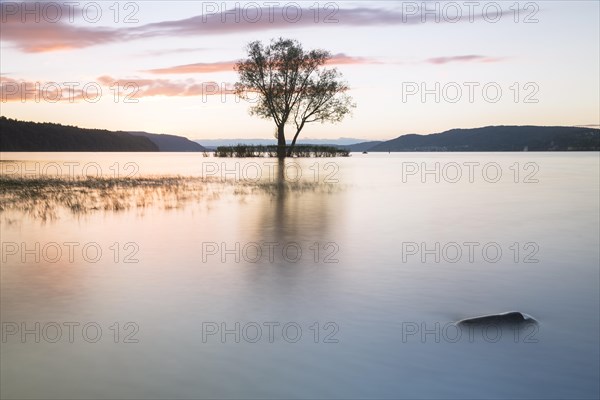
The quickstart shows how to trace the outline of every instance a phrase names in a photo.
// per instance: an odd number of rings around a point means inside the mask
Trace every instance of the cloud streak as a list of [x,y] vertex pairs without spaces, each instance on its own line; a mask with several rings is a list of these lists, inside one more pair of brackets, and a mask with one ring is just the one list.
[[[237,60],[231,60],[227,61],[224,61],[208,63],[195,63],[162,68],[153,69],[145,71],[154,74],[197,74],[221,72],[233,72]],[[329,65],[342,65],[365,64],[381,64],[381,62],[370,58],[349,56],[343,53],[338,53],[340,54],[333,55],[327,63]]]
[[174,48],[172,49],[163,49],[147,51],[137,55],[141,56],[145,56],[158,57],[166,55],[188,53],[206,51],[206,48]]
[[[260,18],[256,19],[254,15],[249,16],[242,13],[242,17],[237,16],[230,10],[219,12],[210,12],[185,19],[166,21],[121,28],[97,27],[80,20],[73,23],[65,18],[52,22],[42,19],[37,22],[31,17],[23,22],[21,16],[11,8],[15,3],[2,2],[0,6],[0,14],[2,21],[2,41],[10,43],[16,48],[24,52],[34,53],[73,50],[106,44],[159,37],[173,37],[219,35],[265,31],[271,30],[277,32],[287,29],[311,28],[339,26],[344,27],[366,27],[422,24],[421,16],[417,14],[406,15],[396,10],[362,7],[347,9],[340,8],[328,13],[322,11],[317,17],[313,9],[302,8],[298,18],[283,8],[278,7],[268,8],[260,8]],[[80,15],[79,9],[75,8],[75,15]],[[69,11],[65,10],[63,16],[69,15]]]
[[234,70],[235,61],[221,61],[223,62],[201,63],[197,63],[181,65],[163,68],[152,69],[145,71],[154,74],[182,74],[203,73],[226,72],[230,72]]
[[75,24],[75,18],[71,19],[72,15],[81,15],[81,8],[75,7],[70,9],[64,4],[52,3],[53,7],[58,7],[58,12],[62,17],[56,20],[51,19],[47,16],[42,15],[43,3],[37,2],[20,3],[14,2],[1,2],[0,7],[0,19],[2,26],[2,32],[1,41],[9,43],[23,52],[32,53],[63,51],[79,49],[101,44],[113,43],[135,39],[140,35],[130,30],[95,26],[91,23],[86,26]]
[[440,65],[457,62],[478,62],[487,63],[498,62],[502,60],[501,58],[496,58],[480,55],[456,55],[458,56],[453,56],[437,57],[428,59],[424,61],[426,63]]
[[180,80],[160,79],[128,78],[115,78],[105,75],[100,77],[94,82],[66,83],[42,81],[33,81],[0,76],[0,103],[10,102],[61,103],[77,103],[85,101],[94,103],[98,101],[104,96],[114,100],[118,93],[118,98],[128,101],[147,97],[164,96],[169,97],[214,96],[218,95],[222,96],[235,94],[234,85],[230,83],[220,83],[212,81],[200,82],[193,79]]
[[102,76],[98,78],[98,82],[106,87],[116,86],[120,88],[130,88],[129,92],[130,98],[138,98],[158,96],[176,97],[205,96],[235,94],[233,84],[225,83],[219,83],[211,81],[207,82],[201,82],[191,79],[177,81],[168,79],[143,79],[139,78],[127,79],[118,79],[108,76]]
[[16,79],[4,76],[0,76],[0,103],[15,102],[34,102],[38,103],[43,102],[49,103],[68,102],[74,103],[85,99],[87,94],[96,95],[93,93],[84,93],[81,85],[74,85],[55,82],[49,82],[31,81],[20,79]]

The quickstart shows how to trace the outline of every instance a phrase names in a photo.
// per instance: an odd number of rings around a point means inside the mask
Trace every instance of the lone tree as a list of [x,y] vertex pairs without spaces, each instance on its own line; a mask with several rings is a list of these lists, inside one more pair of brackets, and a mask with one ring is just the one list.
[[[249,43],[247,47],[248,58],[236,63],[235,69],[239,74],[239,82],[235,84],[236,93],[242,98],[249,99],[252,92],[258,95],[257,101],[250,109],[250,114],[275,121],[278,142],[278,158],[284,158],[291,155],[299,135],[306,123],[317,122],[340,122],[355,107],[350,96],[346,92],[350,89],[342,79],[342,74],[334,68],[327,69],[323,67],[331,58],[331,53],[323,50],[305,51],[297,40],[279,38],[264,46],[259,40]],[[295,133],[290,147],[286,149],[285,124],[294,124]]]

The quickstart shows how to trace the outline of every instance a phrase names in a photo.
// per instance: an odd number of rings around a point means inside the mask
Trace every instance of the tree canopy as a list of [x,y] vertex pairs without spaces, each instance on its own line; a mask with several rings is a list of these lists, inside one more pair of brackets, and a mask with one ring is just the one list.
[[[264,118],[272,119],[276,127],[276,137],[278,141],[278,156],[282,158],[292,154],[297,138],[307,123],[316,122],[340,122],[355,106],[348,94],[349,87],[342,79],[342,74],[335,68],[324,68],[325,64],[332,58],[331,53],[320,49],[305,51],[297,40],[280,38],[266,45],[257,40],[247,45],[247,58],[238,62],[235,67],[240,79],[236,84],[236,92],[240,97],[250,99],[250,93],[258,94],[258,98],[250,110],[251,114]],[[286,146],[285,127],[288,123],[295,126],[295,133],[289,150]]]

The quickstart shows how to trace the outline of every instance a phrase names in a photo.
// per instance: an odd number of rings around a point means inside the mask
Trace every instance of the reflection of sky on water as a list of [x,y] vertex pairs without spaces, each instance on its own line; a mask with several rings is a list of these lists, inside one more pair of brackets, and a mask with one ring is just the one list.
[[[96,242],[104,253],[98,263],[86,262],[78,251],[73,262],[20,261],[19,254],[2,263],[1,321],[62,321],[98,322],[106,332],[100,343],[27,343],[11,340],[2,345],[2,396],[100,397],[253,397],[409,398],[426,393],[428,397],[597,397],[598,359],[598,159],[596,154],[475,154],[411,154],[338,158],[337,190],[281,190],[277,180],[268,183],[269,191],[248,189],[242,196],[233,184],[212,202],[191,201],[178,208],[147,207],[126,209],[120,212],[95,211],[79,215],[67,212],[45,223],[13,211],[2,216],[2,243]],[[435,334],[410,336],[403,342],[402,323],[424,323],[429,330],[466,317],[512,310],[526,312],[540,321],[537,343],[514,342],[513,332],[505,332],[496,344],[481,339],[435,343]],[[497,162],[508,175],[510,165],[537,162],[539,184],[516,184],[510,175],[495,185],[478,179],[473,183],[421,183],[419,179],[401,182],[402,162]],[[202,342],[203,322],[225,323],[228,328],[253,322],[297,323],[304,329],[301,341],[288,344],[279,333],[270,344],[265,327],[258,343],[235,342],[231,334],[223,344],[217,334]],[[473,243],[498,243],[504,254],[498,262],[488,262],[476,251],[473,263],[464,258],[454,263],[416,255],[403,259],[403,243]],[[138,344],[113,344],[109,325],[134,321],[139,325]],[[538,263],[514,262],[510,245],[536,242]],[[184,154],[167,173],[201,171],[198,161]],[[336,323],[338,343],[323,343],[326,322]],[[242,249],[250,243],[260,246],[264,256],[254,263]],[[137,243],[136,263],[122,262],[129,242]],[[203,255],[207,242],[219,246],[218,254]],[[324,262],[330,242],[338,247],[330,262]],[[122,250],[116,263],[111,248],[116,242]],[[319,343],[314,343],[314,322],[319,322]],[[136,160],[151,170],[152,158]],[[269,243],[276,247],[271,260],[266,253]],[[290,263],[298,246],[303,256]],[[294,242],[287,256],[281,249]],[[306,171],[315,160],[305,160]],[[321,250],[315,259],[315,242]],[[4,223],[11,212],[12,224]]]

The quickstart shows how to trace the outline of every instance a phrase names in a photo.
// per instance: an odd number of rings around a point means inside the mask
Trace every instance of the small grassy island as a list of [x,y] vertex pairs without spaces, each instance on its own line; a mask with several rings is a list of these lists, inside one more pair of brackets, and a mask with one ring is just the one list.
[[[215,152],[215,157],[236,157],[240,158],[255,157],[277,157],[279,145],[245,145],[239,144],[235,146],[218,146]],[[304,145],[295,145],[291,151],[290,156],[293,157],[335,157],[339,156],[344,157],[349,157],[349,150],[330,146]]]

